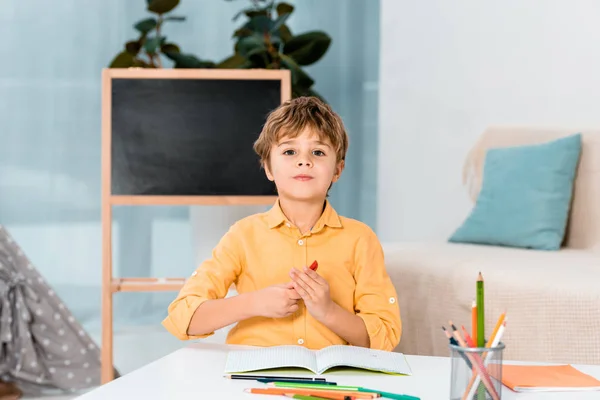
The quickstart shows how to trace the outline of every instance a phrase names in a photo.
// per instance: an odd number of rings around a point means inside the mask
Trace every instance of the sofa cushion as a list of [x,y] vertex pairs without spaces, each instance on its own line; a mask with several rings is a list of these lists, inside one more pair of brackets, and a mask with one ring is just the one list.
[[474,208],[466,220],[449,239],[452,242],[463,242],[510,246],[543,250],[559,250],[564,238],[569,212],[575,175],[581,150],[581,135],[577,134],[541,144],[489,149],[485,158],[482,188]]
[[[600,291],[597,286],[600,279],[600,256],[596,253],[582,250],[564,249],[554,252],[543,252],[531,250],[470,244],[440,243],[384,243],[386,268],[397,289],[403,328],[402,338],[396,350],[409,354],[449,356],[448,342],[441,329],[442,325],[448,326],[449,319],[459,326],[464,325],[470,332],[471,304],[476,295],[475,284],[478,272],[482,272],[485,283],[485,333],[489,336],[502,310],[507,312],[507,327],[503,341],[506,345],[505,359],[513,360],[600,364],[600,343],[597,338],[600,327]],[[577,340],[564,340],[569,337]]]
[[502,125],[487,127],[470,150],[465,160],[463,172],[463,181],[471,199],[475,202],[481,188],[485,155],[488,149],[541,143],[571,135],[575,132],[582,132],[582,149],[573,193],[573,197],[564,245],[570,248],[592,250],[600,253],[600,129],[575,129],[566,127]]

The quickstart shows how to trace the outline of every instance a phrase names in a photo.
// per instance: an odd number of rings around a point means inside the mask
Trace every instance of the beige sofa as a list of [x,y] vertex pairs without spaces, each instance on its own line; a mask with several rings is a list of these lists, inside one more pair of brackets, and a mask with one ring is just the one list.
[[442,325],[448,326],[449,319],[470,329],[471,305],[475,295],[475,282],[478,272],[482,272],[485,282],[486,334],[490,333],[502,310],[507,310],[507,330],[503,340],[506,344],[505,359],[574,363],[600,364],[600,131],[519,127],[492,127],[484,132],[466,158],[463,180],[474,202],[481,184],[482,169],[486,148],[539,143],[578,132],[583,133],[583,147],[576,179],[572,204],[564,247],[558,251],[541,251],[480,245],[454,244],[442,241],[435,243],[383,243],[388,271],[397,288],[403,323],[403,334],[397,350],[409,354],[449,356],[448,342],[441,329]]

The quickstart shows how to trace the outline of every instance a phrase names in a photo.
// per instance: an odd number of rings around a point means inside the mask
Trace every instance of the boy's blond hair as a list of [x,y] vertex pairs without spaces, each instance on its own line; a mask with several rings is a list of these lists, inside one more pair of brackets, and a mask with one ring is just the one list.
[[259,155],[261,164],[264,168],[265,163],[269,166],[271,147],[285,137],[295,138],[300,135],[305,128],[312,129],[318,136],[320,140],[329,139],[336,153],[336,161],[339,162],[345,159],[348,146],[348,136],[342,120],[338,114],[333,111],[331,107],[316,97],[299,97],[285,102],[270,113],[261,132],[259,137],[254,144],[254,150]]

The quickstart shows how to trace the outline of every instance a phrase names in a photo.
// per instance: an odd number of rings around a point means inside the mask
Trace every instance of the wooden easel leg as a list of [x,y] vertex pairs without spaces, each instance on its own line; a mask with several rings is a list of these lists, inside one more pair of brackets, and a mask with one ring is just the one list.
[[111,205],[105,202],[102,211],[102,223],[103,259],[102,263],[103,267],[102,280],[102,335],[101,358],[101,384],[105,384],[114,379],[113,352],[113,303],[112,280],[112,214]]
[[103,288],[102,301],[102,337],[101,360],[101,383],[104,384],[114,379],[113,360],[113,330],[112,293],[109,286],[108,288]]

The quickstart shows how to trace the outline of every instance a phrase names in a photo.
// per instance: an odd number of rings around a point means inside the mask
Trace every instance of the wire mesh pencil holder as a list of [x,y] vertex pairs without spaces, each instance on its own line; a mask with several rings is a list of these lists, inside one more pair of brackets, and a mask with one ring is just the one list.
[[451,367],[450,400],[500,400],[502,396],[502,373],[503,353],[505,346],[501,341],[497,346],[488,348],[474,347],[476,348],[465,347],[449,344],[450,351]]

